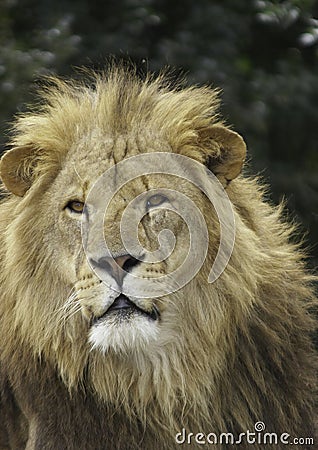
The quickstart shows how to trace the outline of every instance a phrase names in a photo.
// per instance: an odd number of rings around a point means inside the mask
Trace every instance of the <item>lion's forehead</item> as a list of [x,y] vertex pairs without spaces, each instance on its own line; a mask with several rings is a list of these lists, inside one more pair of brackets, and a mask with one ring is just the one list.
[[[95,188],[95,193],[109,191],[116,194],[117,198],[131,199],[151,189],[162,187],[172,188],[181,184],[174,176],[164,173],[155,173],[150,162],[146,168],[142,156],[156,152],[167,152],[171,154],[172,150],[168,143],[163,140],[146,140],[140,143],[136,136],[120,136],[116,137],[106,137],[95,143],[88,140],[77,143],[71,148],[58,175],[59,184],[64,184],[67,179],[67,185],[64,192],[72,190],[76,198],[76,191],[85,200],[91,191]],[[137,157],[135,164],[125,164],[133,157]]]
[[83,174],[88,173],[97,177],[115,165],[130,157],[146,153],[157,152],[171,152],[171,148],[167,139],[155,130],[132,130],[130,134],[113,136],[106,135],[99,129],[94,128],[79,139],[69,149],[65,164],[69,166],[75,165],[78,171],[81,170]]

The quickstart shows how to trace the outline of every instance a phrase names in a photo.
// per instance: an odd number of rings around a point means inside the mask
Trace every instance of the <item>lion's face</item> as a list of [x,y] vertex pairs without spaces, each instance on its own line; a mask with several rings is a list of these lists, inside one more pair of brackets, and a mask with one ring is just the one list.
[[[168,174],[146,173],[126,183],[122,181],[121,175],[127,176],[129,169],[125,163],[132,155],[126,154],[120,165],[116,151],[116,142],[112,142],[106,155],[102,160],[98,148],[92,151],[93,145],[84,160],[79,159],[74,151],[64,162],[64,166],[37,205],[39,217],[46,217],[50,224],[51,252],[57,256],[56,269],[71,288],[65,309],[66,323],[79,320],[78,316],[82,316],[86,325],[86,335],[81,334],[78,339],[85,339],[88,347],[104,352],[111,350],[118,352],[150,348],[156,340],[172,335],[174,327],[182,318],[182,302],[179,291],[178,279],[174,272],[185,262],[190,249],[190,234],[187,221],[181,215],[186,206],[184,197],[204,213],[205,202],[209,203],[200,190],[190,181]],[[106,205],[106,198],[110,185],[115,193]],[[151,142],[146,142],[149,156],[156,149]],[[142,162],[143,148],[139,148],[138,171]],[[196,273],[191,274],[192,262],[190,267],[184,269],[190,280]],[[39,240],[45,234],[40,221],[38,230]],[[162,142],[160,147],[171,151],[166,143]]]

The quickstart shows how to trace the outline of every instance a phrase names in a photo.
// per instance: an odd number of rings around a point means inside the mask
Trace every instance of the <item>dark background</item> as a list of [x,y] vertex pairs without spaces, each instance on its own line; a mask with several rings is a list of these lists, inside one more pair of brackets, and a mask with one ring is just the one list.
[[26,103],[32,100],[32,87],[36,78],[46,73],[71,74],[74,66],[86,65],[101,68],[110,54],[131,59],[141,68],[156,71],[166,64],[186,72],[189,83],[207,83],[223,88],[222,113],[244,137],[249,147],[250,173],[260,173],[271,188],[271,200],[276,203],[285,196],[291,216],[302,222],[302,232],[306,232],[311,255],[310,263],[313,267],[318,261],[318,85],[318,19],[318,0],[288,0],[284,1],[266,0],[116,0],[59,0],[0,0],[0,146],[4,150],[7,137],[8,123],[16,112],[25,109]]

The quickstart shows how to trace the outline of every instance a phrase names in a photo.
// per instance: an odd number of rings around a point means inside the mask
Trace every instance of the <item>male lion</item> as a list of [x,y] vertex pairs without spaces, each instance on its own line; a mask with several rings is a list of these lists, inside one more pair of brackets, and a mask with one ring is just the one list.
[[305,270],[302,252],[288,240],[294,228],[283,221],[280,209],[265,203],[259,181],[239,175],[247,152],[243,139],[223,123],[218,114],[218,92],[208,87],[172,87],[163,75],[142,80],[129,68],[113,67],[101,74],[93,74],[93,83],[50,79],[43,90],[40,105],[17,119],[9,149],[1,159],[0,170],[5,196],[0,206],[1,239],[0,364],[0,448],[37,450],[148,449],[199,448],[216,448],[259,449],[314,448],[312,439],[297,442],[294,438],[313,438],[316,383],[316,358],[311,342],[316,302],[312,287],[313,277]]

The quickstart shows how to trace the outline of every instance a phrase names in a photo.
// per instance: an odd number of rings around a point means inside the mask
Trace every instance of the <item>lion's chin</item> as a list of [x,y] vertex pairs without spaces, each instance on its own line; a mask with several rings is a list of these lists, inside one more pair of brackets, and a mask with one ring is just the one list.
[[157,340],[159,332],[157,322],[152,320],[141,314],[135,313],[131,314],[120,312],[114,312],[108,315],[102,320],[92,325],[89,335],[89,340],[92,350],[96,349],[104,353],[112,350],[117,353],[130,353],[135,351],[146,350],[149,346]]

